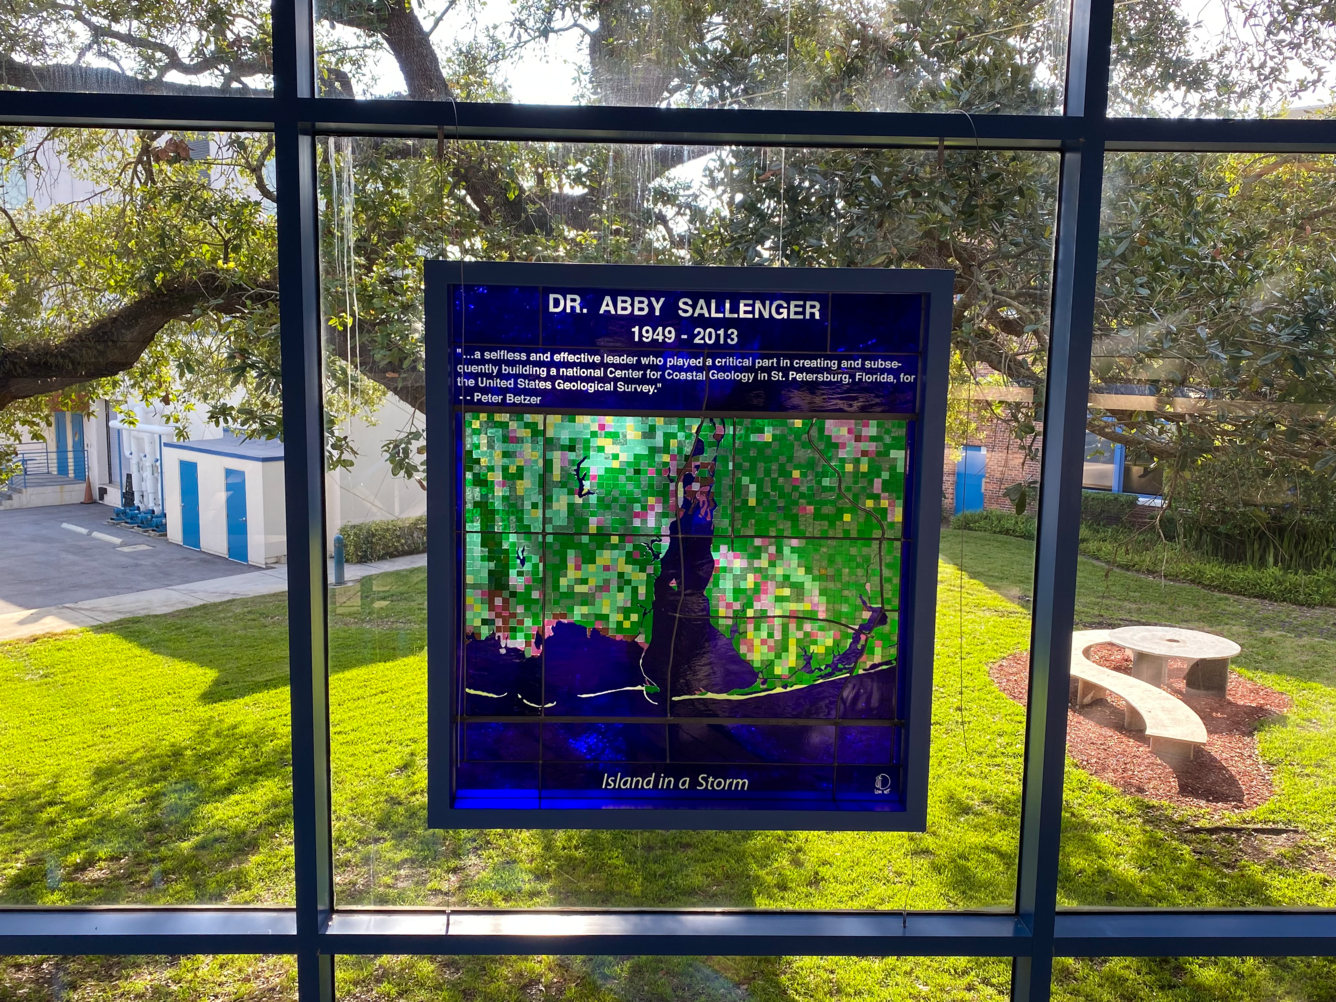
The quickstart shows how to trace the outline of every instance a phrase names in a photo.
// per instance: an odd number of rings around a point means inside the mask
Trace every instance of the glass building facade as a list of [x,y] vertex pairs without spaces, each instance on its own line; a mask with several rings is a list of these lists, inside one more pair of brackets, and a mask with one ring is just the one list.
[[[38,3],[0,13],[0,660],[0,994],[18,997],[497,998],[1125,999],[1332,998],[1336,902],[1336,304],[1330,204],[1336,195],[1336,27],[1327,8],[1275,2],[922,4],[833,0],[357,3],[163,0],[138,6]],[[428,463],[424,260],[954,271],[925,831],[442,830],[427,825]],[[592,439],[588,416],[478,414],[465,427],[466,630],[541,639],[553,596],[574,595],[560,615],[634,638],[644,611],[594,601],[611,567],[646,584],[657,550],[617,548],[647,525],[589,523],[549,503],[548,479],[585,475],[546,457]],[[777,446],[761,418],[724,427],[736,536],[717,571],[730,616],[746,619],[759,569],[779,565],[776,609],[815,572],[832,586],[873,559],[839,524],[801,525],[805,438]],[[1106,634],[1148,623],[1225,635],[1241,649],[1223,675],[1166,655],[1156,690],[1205,728],[1189,754],[1166,753],[1139,690],[1109,691],[1147,665]],[[790,625],[733,636],[775,684],[844,640],[837,629]],[[691,422],[621,418],[597,427],[599,452],[627,462],[692,438]],[[904,425],[825,426],[814,451],[860,434],[865,456],[903,475]],[[634,500],[653,491],[629,468],[588,486]],[[480,763],[497,755],[485,721],[469,732]],[[550,754],[536,725],[505,737]]]

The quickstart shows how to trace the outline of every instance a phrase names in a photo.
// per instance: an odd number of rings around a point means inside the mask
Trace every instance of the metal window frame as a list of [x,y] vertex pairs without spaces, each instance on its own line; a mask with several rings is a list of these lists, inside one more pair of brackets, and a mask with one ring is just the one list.
[[[291,714],[296,903],[291,908],[0,908],[0,951],[10,954],[286,954],[296,956],[301,1002],[333,1002],[335,954],[535,954],[975,956],[1013,957],[1013,1000],[1048,1000],[1054,956],[1336,956],[1336,911],[1267,909],[1185,910],[1056,908],[1066,735],[1066,698],[1076,573],[1075,535],[1078,523],[1104,153],[1121,150],[1336,152],[1336,120],[1113,120],[1106,116],[1113,0],[1072,0],[1064,112],[1051,116],[870,113],[517,106],[316,98],[312,0],[277,0],[273,10],[275,89],[269,97],[210,97],[5,91],[0,121],[9,124],[274,131],[276,138],[288,534]],[[717,910],[431,910],[334,908],[330,798],[320,329],[315,136],[322,134],[436,135],[441,127],[462,138],[639,143],[862,147],[971,147],[1057,151],[1061,159],[1043,458],[1016,902],[1010,912],[909,913]]]

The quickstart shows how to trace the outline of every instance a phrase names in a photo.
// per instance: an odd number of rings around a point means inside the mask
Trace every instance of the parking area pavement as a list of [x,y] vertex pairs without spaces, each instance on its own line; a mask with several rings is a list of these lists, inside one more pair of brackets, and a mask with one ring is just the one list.
[[[192,550],[105,523],[113,509],[103,505],[71,505],[0,512],[0,642],[104,624],[128,617],[161,614],[227,600],[280,593],[287,590],[286,566],[261,569]],[[365,576],[426,566],[425,553],[368,563],[346,565],[346,581],[351,585]]]
[[104,504],[81,505],[76,504],[0,511],[0,615],[251,573],[260,569],[169,543],[165,538],[147,536],[122,527],[106,524],[114,509]]

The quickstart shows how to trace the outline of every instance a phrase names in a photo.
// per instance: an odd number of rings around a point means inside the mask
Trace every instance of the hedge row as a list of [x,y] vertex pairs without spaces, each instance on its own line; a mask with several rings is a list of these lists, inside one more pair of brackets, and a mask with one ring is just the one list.
[[1032,540],[1036,538],[1036,519],[1028,515],[1018,515],[1013,512],[991,509],[957,513],[950,521],[950,528],[983,532]]
[[1147,546],[1130,546],[1116,538],[1091,538],[1084,532],[1080,548],[1082,553],[1122,569],[1192,584],[1231,594],[1302,606],[1336,606],[1336,572],[1326,570],[1303,572],[1289,571],[1274,567],[1255,567],[1244,564],[1226,563],[1193,554],[1172,543]]
[[346,524],[339,530],[344,539],[346,561],[352,563],[363,563],[426,552],[427,542],[427,520],[425,516],[407,518],[382,520],[353,524]]
[[1085,490],[1082,493],[1082,523],[1093,525],[1117,526],[1131,521],[1141,507],[1135,494]]
[[[1112,527],[1144,524],[1145,520],[1136,516],[1148,514],[1138,503],[1136,495],[1087,490],[1082,492],[1082,521],[1083,525]],[[1007,510],[985,509],[957,514],[949,520],[952,527],[1029,539],[1035,539],[1035,516],[1029,513],[1019,515]]]
[[[1177,544],[1161,542],[1153,530],[1147,529],[1136,535],[1127,530],[1087,523],[1081,529],[1080,552],[1118,568],[1200,586],[1225,593],[1303,606],[1336,606],[1336,572],[1329,570],[1302,572],[1224,562],[1193,554]],[[958,514],[951,520],[951,527],[1031,540],[1035,539],[1035,518],[1003,511],[986,510]]]

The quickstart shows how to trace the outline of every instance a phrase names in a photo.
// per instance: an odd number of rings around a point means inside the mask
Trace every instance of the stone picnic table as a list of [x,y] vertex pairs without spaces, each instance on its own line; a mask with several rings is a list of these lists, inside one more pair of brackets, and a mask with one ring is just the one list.
[[1109,640],[1133,652],[1132,676],[1158,686],[1166,684],[1169,658],[1177,658],[1191,662],[1184,682],[1187,694],[1226,697],[1230,659],[1242,650],[1237,643],[1213,634],[1166,626],[1130,626],[1109,631]]

